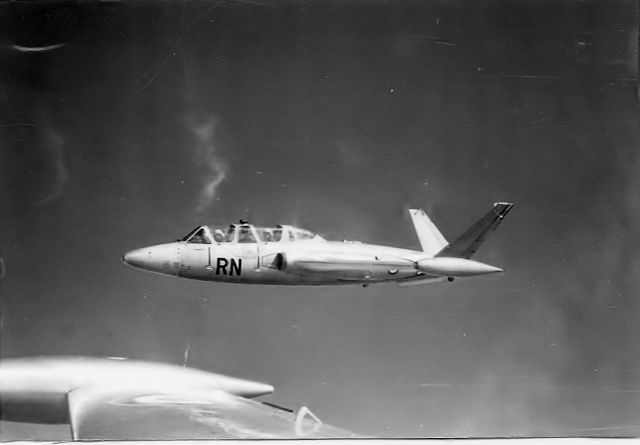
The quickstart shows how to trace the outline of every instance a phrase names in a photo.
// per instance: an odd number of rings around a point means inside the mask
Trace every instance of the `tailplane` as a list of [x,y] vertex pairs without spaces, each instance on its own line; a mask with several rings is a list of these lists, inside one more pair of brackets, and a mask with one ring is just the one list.
[[435,257],[460,258],[469,259],[477,250],[493,230],[495,230],[505,216],[512,208],[515,204],[503,202],[499,202],[494,204],[492,209],[483,217],[472,226],[463,234],[453,242],[447,245],[435,254]]

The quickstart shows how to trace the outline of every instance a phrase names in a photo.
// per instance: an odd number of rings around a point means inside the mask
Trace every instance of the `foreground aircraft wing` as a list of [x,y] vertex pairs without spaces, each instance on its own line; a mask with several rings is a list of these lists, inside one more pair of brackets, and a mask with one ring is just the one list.
[[[631,436],[611,437],[545,437],[547,438],[527,437],[487,438],[451,438],[447,437],[441,438],[421,438],[417,440],[413,437],[409,438],[393,439],[376,438],[376,442],[369,440],[368,443],[375,443],[382,445],[386,445],[400,443],[403,439],[407,443],[418,443],[422,444],[447,445],[536,445],[540,444],[545,445],[618,445],[639,444],[639,439],[630,435]],[[152,445],[202,445],[202,442],[195,442],[191,440],[183,441],[154,441]],[[61,442],[39,441],[25,441],[21,443],[32,443],[36,445],[76,445],[72,442]],[[147,444],[147,442],[118,441],[112,445],[142,445]],[[250,443],[240,441],[236,444],[250,445]]]
[[139,388],[124,388],[109,386],[89,386],[72,390],[68,395],[69,414],[73,440],[153,440],[184,439],[292,439],[319,438],[341,438],[356,437],[353,433],[324,424],[306,408],[301,408],[297,415],[286,410],[218,390],[197,392],[167,389],[162,391],[146,391]]
[[[631,433],[629,436],[609,437],[533,437],[473,438],[469,437],[459,438],[440,437],[436,438],[423,438],[417,439],[413,437],[409,438],[393,439],[376,438],[375,442],[370,439],[366,443],[376,443],[380,445],[386,445],[405,442],[410,443],[441,445],[620,445],[639,444],[640,440]],[[142,442],[121,441],[113,442],[109,445],[203,445],[202,442],[196,442],[192,440],[185,440],[181,441],[164,441]],[[25,441],[21,443],[32,443],[36,445],[77,445],[73,442],[47,442],[39,441]],[[251,445],[241,441],[242,445]],[[636,431],[631,427],[629,431]],[[615,426],[611,430],[616,431]]]

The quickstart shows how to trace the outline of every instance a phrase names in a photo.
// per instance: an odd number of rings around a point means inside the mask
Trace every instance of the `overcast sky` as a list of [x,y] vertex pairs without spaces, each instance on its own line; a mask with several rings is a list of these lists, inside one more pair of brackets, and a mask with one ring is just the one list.
[[[62,355],[125,356],[182,364],[189,343],[188,365],[274,384],[277,390],[267,400],[294,408],[307,404],[324,421],[364,434],[385,437],[640,434],[640,163],[637,83],[638,13],[635,1],[300,1],[261,1],[210,2],[6,3],[0,6],[0,255],[3,260],[1,356]],[[331,238],[419,248],[406,208],[423,207],[449,240],[456,237],[499,200],[517,204],[476,258],[506,269],[505,274],[406,288],[393,286],[314,288],[247,286],[204,283],[149,274],[122,265],[119,257],[127,250],[177,239],[200,223],[225,224],[245,217],[258,224],[294,223]],[[1,439],[33,437],[68,439],[68,427],[37,427],[1,422]]]

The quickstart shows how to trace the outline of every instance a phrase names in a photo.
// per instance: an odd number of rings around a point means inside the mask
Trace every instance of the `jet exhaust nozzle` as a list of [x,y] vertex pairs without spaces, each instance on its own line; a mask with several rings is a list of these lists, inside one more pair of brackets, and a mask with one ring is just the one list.
[[471,260],[462,258],[435,257],[418,260],[415,264],[417,270],[433,275],[451,277],[463,277],[502,272],[503,269],[486,264]]

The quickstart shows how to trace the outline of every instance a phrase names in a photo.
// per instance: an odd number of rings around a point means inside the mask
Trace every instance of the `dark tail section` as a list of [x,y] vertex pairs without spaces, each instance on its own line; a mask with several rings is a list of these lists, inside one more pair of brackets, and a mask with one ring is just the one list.
[[494,204],[492,209],[462,235],[444,248],[434,256],[439,257],[464,258],[469,259],[477,250],[493,230],[495,230],[505,216],[512,208],[515,204],[509,203],[499,202]]

